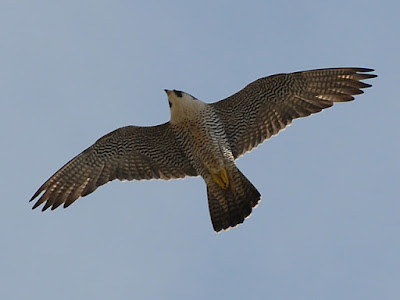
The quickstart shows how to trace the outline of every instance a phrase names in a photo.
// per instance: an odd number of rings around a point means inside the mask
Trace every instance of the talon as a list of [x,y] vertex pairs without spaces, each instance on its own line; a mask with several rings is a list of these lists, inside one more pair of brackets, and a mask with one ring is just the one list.
[[226,189],[228,188],[229,184],[229,179],[228,174],[226,170],[227,169],[222,169],[220,173],[221,178],[224,183],[226,187]]
[[218,173],[211,173],[212,177],[217,184],[224,190],[227,190],[229,185],[229,179],[227,171],[224,169],[223,169]]

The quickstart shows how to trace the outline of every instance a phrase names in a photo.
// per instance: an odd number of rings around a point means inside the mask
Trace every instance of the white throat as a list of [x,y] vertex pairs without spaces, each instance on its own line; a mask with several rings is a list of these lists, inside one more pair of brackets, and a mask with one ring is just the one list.
[[168,97],[170,104],[171,118],[170,123],[175,124],[184,121],[192,119],[198,115],[200,111],[206,108],[206,104],[203,102],[186,93],[182,92],[175,93],[174,91],[167,91]]

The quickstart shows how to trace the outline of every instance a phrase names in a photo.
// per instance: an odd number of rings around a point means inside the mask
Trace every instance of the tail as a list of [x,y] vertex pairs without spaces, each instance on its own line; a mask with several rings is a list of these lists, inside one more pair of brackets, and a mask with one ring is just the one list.
[[207,186],[207,191],[210,214],[214,230],[218,232],[223,229],[225,230],[231,227],[233,227],[243,222],[245,218],[251,214],[252,208],[256,206],[260,199],[260,194],[248,179],[234,165],[234,168],[230,168],[227,173],[229,178],[229,185],[227,188],[223,188],[213,179],[206,180]]

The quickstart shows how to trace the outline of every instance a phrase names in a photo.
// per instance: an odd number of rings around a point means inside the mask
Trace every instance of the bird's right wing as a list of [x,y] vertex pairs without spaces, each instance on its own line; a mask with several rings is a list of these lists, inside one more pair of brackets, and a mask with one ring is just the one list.
[[114,179],[127,180],[155,179],[159,178],[163,179],[182,178],[186,176],[194,176],[198,175],[177,144],[168,122],[157,126],[149,127],[128,126],[120,128],[102,137],[98,141],[71,160],[46,181],[33,196],[30,201],[34,200],[40,193],[45,191],[32,208],[35,208],[46,201],[43,211],[50,207],[54,209],[62,204],[66,207],[73,203],[77,198],[90,194],[100,186]]
[[277,133],[291,123],[293,119],[308,116],[331,106],[336,102],[350,101],[354,99],[352,95],[364,93],[361,89],[372,86],[360,81],[362,80],[376,77],[376,75],[366,73],[374,70],[363,68],[332,68],[330,69],[321,69],[284,74],[278,74],[256,80],[235,94],[218,102],[211,104],[223,124],[235,159]]

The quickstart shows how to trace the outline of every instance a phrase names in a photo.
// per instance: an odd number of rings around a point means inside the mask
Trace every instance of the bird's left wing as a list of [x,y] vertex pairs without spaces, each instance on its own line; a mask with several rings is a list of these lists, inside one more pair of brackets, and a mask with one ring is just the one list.
[[376,75],[367,73],[374,70],[365,68],[333,68],[329,69],[321,69],[291,73],[274,75],[256,80],[235,94],[218,102],[211,104],[223,124],[235,159],[277,133],[291,123],[293,119],[308,116],[331,106],[336,102],[352,101],[354,95],[363,93],[362,89],[372,86],[360,81],[362,80],[376,77]]
[[66,207],[73,203],[77,198],[90,194],[100,186],[112,180],[117,179],[121,180],[162,179],[182,178],[186,176],[194,176],[198,175],[177,144],[168,122],[157,126],[149,127],[128,126],[120,128],[102,137],[98,141],[71,160],[46,181],[33,196],[30,202],[44,192],[32,208],[35,208],[46,202],[42,210],[49,208],[55,209],[62,204]]

